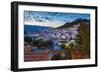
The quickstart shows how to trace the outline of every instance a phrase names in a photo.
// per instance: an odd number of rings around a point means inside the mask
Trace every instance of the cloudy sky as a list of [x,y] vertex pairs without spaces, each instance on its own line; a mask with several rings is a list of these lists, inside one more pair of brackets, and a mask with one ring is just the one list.
[[75,13],[63,13],[59,12],[61,13],[57,12],[45,12],[31,11],[24,11],[24,24],[27,25],[25,24],[30,25],[34,25],[45,26],[54,27],[58,27],[65,24],[67,22],[71,22],[79,18],[86,19],[90,19],[90,14]]

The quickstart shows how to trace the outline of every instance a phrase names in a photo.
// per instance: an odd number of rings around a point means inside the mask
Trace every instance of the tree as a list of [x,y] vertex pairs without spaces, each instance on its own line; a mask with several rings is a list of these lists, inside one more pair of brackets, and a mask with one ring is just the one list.
[[61,44],[60,47],[66,49],[66,45],[65,44]]
[[79,44],[80,42],[81,44],[82,39],[80,35],[77,35],[75,41],[77,41],[75,42]]
[[47,39],[46,44],[49,48],[50,47],[52,46],[52,41],[48,40]]
[[52,46],[52,42],[49,40],[43,41],[45,40],[41,40],[40,42],[40,46],[44,46],[48,48]]
[[27,36],[28,37],[24,37],[24,41],[28,43],[31,43],[32,42],[32,38],[31,38]]
[[74,45],[75,44],[71,43],[67,45],[65,44],[61,44],[60,47],[64,48],[64,52],[66,56],[64,57],[67,59],[71,59],[71,52],[73,49]]
[[32,43],[33,45],[38,46],[39,46],[39,40],[33,40]]
[[62,60],[67,59],[65,57],[59,54],[54,54],[56,55],[52,56],[51,60]]
[[89,49],[90,47],[90,28],[87,26],[90,24],[82,23],[81,23],[79,31],[79,34],[81,38],[80,45],[83,49]]

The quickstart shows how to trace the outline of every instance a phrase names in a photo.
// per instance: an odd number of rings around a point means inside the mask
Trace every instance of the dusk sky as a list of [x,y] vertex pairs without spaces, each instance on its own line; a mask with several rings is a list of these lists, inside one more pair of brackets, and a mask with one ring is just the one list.
[[90,14],[76,13],[68,13],[54,12],[45,12],[31,11],[24,11],[24,24],[31,25],[47,26],[52,27],[58,27],[65,24],[67,22],[71,22],[79,18],[86,19],[90,19]]

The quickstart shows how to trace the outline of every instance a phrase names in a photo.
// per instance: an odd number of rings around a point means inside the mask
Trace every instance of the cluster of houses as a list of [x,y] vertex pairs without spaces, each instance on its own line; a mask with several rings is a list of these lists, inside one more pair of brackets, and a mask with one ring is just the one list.
[[75,43],[75,38],[78,34],[78,31],[80,24],[76,24],[78,25],[74,25],[73,27],[58,29],[53,29],[45,30],[37,31],[39,32],[34,31],[31,33],[24,36],[26,36],[30,37],[34,40],[42,39],[43,40],[51,40],[53,44],[54,45],[50,48],[52,49],[56,49],[54,50],[59,49],[63,49],[58,46],[61,44],[61,41],[69,43]]
[[32,37],[33,40],[44,39],[42,40],[47,40],[52,39],[50,40],[54,39],[58,39],[60,42],[60,40],[64,40],[69,41],[70,39],[74,39],[76,36],[77,34],[78,36],[78,29],[80,25],[79,24],[75,25],[73,27],[60,29],[53,29],[45,30],[37,31],[39,32],[34,31],[31,33],[24,36],[28,36]]

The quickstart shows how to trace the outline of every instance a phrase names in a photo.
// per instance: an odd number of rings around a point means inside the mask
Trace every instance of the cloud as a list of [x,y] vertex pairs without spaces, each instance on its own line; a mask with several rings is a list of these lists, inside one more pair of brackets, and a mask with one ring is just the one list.
[[41,22],[51,21],[52,22],[53,21],[52,18],[45,16],[35,16],[32,18],[36,21]]
[[25,15],[25,19],[28,23],[28,21],[31,22],[35,22],[33,21],[39,22],[43,22],[47,23],[50,22],[48,23],[53,22],[59,21],[64,22],[70,22],[78,18],[87,18],[85,19],[90,18],[89,14],[73,13],[68,13],[54,12],[46,12],[32,11],[25,11],[24,17]]
[[42,19],[38,16],[33,17],[34,20],[38,22],[44,22],[46,21]]
[[35,19],[35,21],[42,22],[46,22],[44,20],[40,19]]
[[46,17],[44,17],[44,19],[49,21],[53,21],[52,18]]

